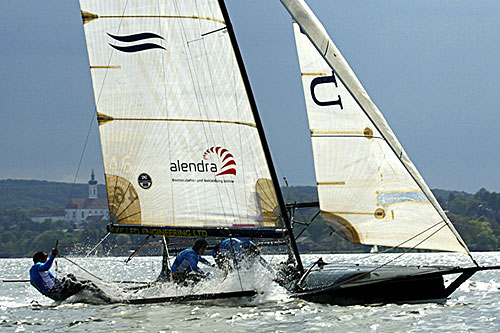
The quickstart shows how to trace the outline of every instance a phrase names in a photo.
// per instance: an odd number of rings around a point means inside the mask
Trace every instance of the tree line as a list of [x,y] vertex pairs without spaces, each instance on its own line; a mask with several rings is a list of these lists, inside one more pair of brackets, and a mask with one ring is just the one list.
[[[88,184],[73,184],[28,180],[0,180],[0,257],[29,257],[37,250],[49,251],[58,239],[64,254],[85,254],[106,235],[106,221],[79,224],[62,221],[31,222],[31,217],[41,213],[64,208],[70,194],[74,197],[88,197]],[[433,190],[438,200],[469,247],[473,251],[492,251],[500,249],[500,193],[489,192],[484,188],[473,194],[457,191]],[[345,252],[367,252],[371,247],[348,242],[335,233],[319,216],[307,227],[303,224],[297,224],[295,230],[296,235],[301,234],[297,241],[301,252],[328,252],[332,253]],[[145,236],[118,234],[109,236],[97,252],[103,255],[127,255],[143,241]],[[282,190],[287,201],[308,202],[317,201],[316,188],[311,186],[301,186]],[[295,217],[297,221],[307,223],[318,211],[312,208],[299,211]],[[161,248],[158,238],[140,254],[161,254]],[[105,186],[99,186],[99,197],[105,197]]]

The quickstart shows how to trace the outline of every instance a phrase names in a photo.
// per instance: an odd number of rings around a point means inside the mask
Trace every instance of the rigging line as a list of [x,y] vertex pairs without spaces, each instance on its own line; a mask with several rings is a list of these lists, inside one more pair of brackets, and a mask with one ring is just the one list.
[[[442,223],[446,223],[446,221],[442,220],[441,221],[433,225],[412,237],[397,245],[389,248],[381,252],[375,253],[371,253],[368,255],[382,254],[387,252],[393,249],[401,247],[402,245],[411,240],[428,231],[429,230]],[[475,265],[478,267],[480,266],[475,259],[474,259],[469,251],[467,251],[467,254]],[[435,234],[435,232],[431,235],[431,236]],[[439,231],[441,228],[437,230]],[[420,243],[416,245],[422,244]],[[409,249],[412,250],[413,248]],[[408,252],[403,252],[406,253]]]
[[64,256],[59,256],[59,257],[64,259],[68,261],[76,266],[91,276],[103,282],[107,283],[107,281],[106,281],[92,273],[87,270],[75,262]]
[[71,187],[71,189],[70,194],[68,198],[67,203],[68,204],[72,198],[73,193],[74,189],[81,166],[86,149],[90,135],[94,121],[95,116],[93,112],[92,114],[92,118],[90,123],[89,126],[84,144],[84,146],[80,157],[77,169],[73,183]]
[[149,242],[150,241],[155,237],[151,235],[148,235],[144,240],[140,247],[125,260],[125,262],[126,264],[136,256]]
[[[201,94],[201,87],[200,82],[197,78],[195,74],[195,66],[193,62],[192,56],[189,44],[185,43],[182,43],[185,51],[187,65],[193,86],[193,90],[196,98],[197,104],[197,109],[201,117],[203,113],[200,106],[200,99],[203,100]],[[183,40],[187,41],[187,35],[183,23],[179,20],[179,24],[182,35]],[[207,129],[203,125],[202,127],[205,141],[209,146],[209,136],[207,133]],[[219,198],[219,201],[222,202],[222,197],[218,186],[216,186],[217,193]],[[177,1],[174,0],[173,4],[174,4],[175,9],[179,14],[180,12]],[[227,216],[224,210],[223,205],[221,205],[222,209],[222,215]],[[215,143],[215,138],[212,134],[212,139]],[[200,89],[198,92],[196,88]]]
[[[241,118],[241,110],[240,106],[238,102],[238,97],[236,89],[233,89],[233,94],[232,92],[231,97],[236,106],[236,110],[238,111],[238,114]],[[243,150],[243,141],[242,128],[238,127],[238,137],[239,145],[242,152]],[[230,75],[230,79],[231,79],[234,87],[238,86],[237,85],[237,74],[240,72],[237,70],[233,70],[232,75]],[[238,65],[236,60],[234,56],[234,50],[232,47],[229,49],[233,50],[233,57],[231,57],[231,64],[234,68],[238,69]],[[246,154],[241,154],[243,155],[239,157],[242,165],[246,165],[247,161],[246,160]],[[248,202],[249,198],[248,199],[249,193],[248,191],[244,191],[245,201]],[[243,179],[246,181],[246,168],[242,168]],[[257,167],[255,163],[253,166],[255,174],[257,174]],[[256,125],[255,120],[252,113],[252,118],[256,129]],[[247,218],[250,212],[247,209]],[[229,36],[229,33],[226,26],[226,31]],[[247,103],[248,101],[248,95],[247,97]],[[228,43],[231,44],[231,41]],[[241,83],[241,76],[240,81]]]
[[[296,204],[297,200],[290,186],[289,185],[287,180],[286,177],[283,177],[287,189],[288,189],[293,201],[294,201]],[[313,221],[319,214],[321,211],[320,209],[311,220],[309,224],[300,232],[298,236],[295,237],[295,239],[298,239],[302,233],[306,230]],[[298,213],[300,214],[302,219],[305,221],[307,220],[303,210],[298,209]],[[294,211],[297,212],[297,210]]]
[[168,276],[171,281],[173,280],[171,268],[170,261],[170,257],[168,247],[168,242],[166,237],[164,236],[161,238],[163,239],[164,251],[166,251],[167,259]]
[[[376,271],[400,258],[402,256],[406,254],[411,251],[438,232],[446,226],[446,224],[442,226],[430,235],[425,238],[420,242],[415,245],[414,247],[407,249],[407,250],[396,257],[377,267],[367,272],[369,274]],[[359,276],[354,276],[342,282],[342,284],[346,284],[347,283],[355,280],[359,278]],[[442,223],[445,221],[442,221],[438,223]]]
[[[232,212],[232,216],[238,216],[240,223],[242,223],[238,200],[237,199],[237,193],[236,186],[232,185],[232,191],[233,196],[231,196],[230,185],[226,184],[223,188],[229,198],[235,198],[234,205],[229,205],[229,208]],[[221,119],[219,103],[215,89],[213,70],[207,56],[202,60],[206,60],[207,66],[207,70],[210,78],[212,91],[214,98],[215,104],[215,108],[218,118]],[[225,137],[223,127],[221,122],[219,126],[221,133],[222,141],[227,148],[227,143]],[[206,38],[204,37],[201,42],[205,51],[205,55],[209,55],[207,47]],[[199,28],[201,33],[201,22],[198,22]],[[226,25],[221,29],[227,29]],[[247,179],[244,176],[243,179]],[[244,191],[244,192],[246,196],[246,191]],[[242,132],[239,130],[240,134]],[[199,11],[198,6],[197,9]],[[236,212],[234,211],[236,208]],[[227,38],[224,39],[227,40]],[[243,170],[243,168],[240,169]]]
[[231,250],[233,257],[233,263],[235,267],[237,274],[240,286],[242,291],[244,290],[243,285],[241,279],[238,263],[236,257],[233,241],[233,237],[229,237],[230,240]]
[[[244,68],[244,60],[238,45],[236,36],[232,26],[229,14],[224,2],[224,0],[218,0],[219,6],[222,14],[225,19],[233,51],[237,61],[240,72],[245,88],[251,108],[257,126],[258,132],[262,147],[268,166],[269,171],[275,190],[277,194],[278,204],[285,225],[289,233],[292,233],[291,226],[286,208],[279,185],[279,181],[272,161],[271,153],[268,146],[266,136],[258,110],[255,98],[251,88],[250,80]],[[303,270],[302,262],[295,239],[291,236],[290,241],[292,245],[298,269],[302,274]]]
[[307,228],[308,230],[308,228],[313,222],[316,218],[321,212],[320,210],[319,210],[310,221],[303,229],[295,238],[298,239]]
[[[113,248],[111,249],[118,248],[136,248],[140,245],[99,245],[100,247],[105,248]],[[88,248],[91,246],[87,245],[60,245],[57,247],[62,248]],[[159,247],[164,245],[159,244],[155,244],[153,245],[148,245],[144,247]]]
[[434,235],[446,226],[446,224],[445,224],[439,228],[421,241],[411,248],[408,249],[404,252],[394,258],[379,266],[370,271],[371,272],[373,272],[393,262],[398,259],[402,256],[413,250],[418,246]]
[[[220,114],[220,109],[219,102],[215,88],[214,73],[210,62],[208,58],[209,53],[206,42],[207,38],[203,37],[201,42],[206,56],[202,59],[206,61],[208,74],[211,82],[210,86],[214,97],[215,107],[216,113],[219,119],[223,118]],[[233,216],[239,216],[240,223],[242,222],[239,207],[238,200],[234,200],[236,210],[236,214],[231,204],[230,207]],[[227,145],[223,128],[222,121],[219,125],[219,129],[221,133],[222,141],[227,148]],[[228,197],[231,197],[230,185],[226,184],[223,188],[224,188],[226,193]],[[232,185],[233,198],[237,198],[237,193],[236,186]],[[201,33],[201,22],[198,22],[198,25]],[[225,25],[222,29],[226,29]],[[196,6],[198,11],[199,11],[198,6]],[[242,178],[246,180],[246,177]],[[246,191],[243,192],[246,193]]]
[[283,179],[286,187],[294,202],[297,202],[297,200],[291,189],[291,188],[288,183],[286,176],[284,176]]
[[[249,95],[248,89],[252,88],[250,86],[246,86],[244,77],[246,70],[243,63],[240,67],[238,60],[237,52],[238,46],[236,36],[234,36],[234,45],[231,36],[231,32],[227,25],[231,26],[231,20],[229,15],[224,16],[224,4],[218,3],[218,7],[225,21],[225,27],[226,31],[225,40],[226,40],[230,55],[230,60],[233,71],[230,76],[234,87],[242,86],[243,93],[240,92],[240,97],[243,97],[246,103],[240,106],[237,89],[233,89],[231,96],[238,112],[238,119],[241,119],[242,111],[249,111],[254,123],[254,126],[257,130],[257,136],[259,136],[256,119],[252,109],[252,98],[251,90]],[[247,161],[253,161],[253,171],[257,176],[259,173],[259,164],[248,154],[241,154],[240,159],[242,165],[247,165]],[[245,141],[242,132],[242,128],[238,128],[238,134],[239,144],[242,149]],[[260,148],[261,146],[260,156],[264,155],[264,160],[267,167],[266,169],[269,170],[265,156],[263,144],[259,138]],[[248,191],[244,191],[245,201],[248,202],[250,194]],[[241,168],[244,179],[246,183],[246,168]],[[248,217],[250,212],[247,209],[246,213]]]
[[[162,79],[163,87],[163,96],[165,101],[164,106],[164,111],[168,119],[169,116],[169,107],[167,102],[169,97],[168,92],[168,86],[166,78],[167,77],[166,72],[167,61],[166,60],[167,53],[162,51],[161,56],[162,73],[163,77]],[[171,137],[170,124],[168,121],[166,124],[167,143],[168,147],[167,152],[168,156],[168,160],[171,161],[172,160]],[[171,213],[171,217],[173,225],[176,226],[176,214],[174,200],[170,200]],[[174,186],[173,182],[168,182],[170,190],[170,194],[171,198],[174,198]],[[163,30],[162,21],[160,17],[158,17],[159,32],[163,35]],[[159,14],[161,11],[160,0],[158,0],[157,4]]]
[[[95,104],[95,117],[99,116],[98,115],[98,111],[97,107],[100,101],[104,88],[104,87],[106,80],[110,67],[112,57],[114,53],[114,48],[111,48],[111,52],[110,53],[102,82],[97,98],[96,97],[94,92]],[[103,166],[105,178],[104,180],[106,185],[107,185],[107,179],[105,169],[106,169],[106,165],[104,161],[104,155],[103,158]],[[123,9],[122,16],[123,16],[128,5],[129,0],[127,0],[125,4]],[[123,17],[119,22],[118,28],[117,32],[120,32],[121,26],[123,22]],[[116,183],[115,184],[114,192],[116,192]],[[108,209],[109,207],[109,201],[108,199]],[[116,182],[119,181],[116,178]],[[93,123],[93,118],[92,120],[92,125]],[[98,128],[98,133],[100,132]],[[87,48],[87,52],[88,54],[88,50]],[[89,132],[90,134],[90,129]]]
[[83,257],[86,258],[87,258],[90,254],[91,253],[96,249],[97,249],[98,246],[112,233],[108,232],[94,247]]
[[223,30],[227,28],[224,25],[224,27],[211,31],[210,32],[201,34],[202,37],[206,36],[210,34],[218,32]]
[[[236,88],[242,84],[244,90],[244,85],[237,61],[234,48],[231,40],[230,33],[227,28],[226,18],[222,13],[222,9],[219,3],[217,3],[218,15],[222,14],[224,21],[224,27],[217,30],[225,30],[224,39],[225,45],[229,51],[228,54],[230,55],[228,60],[229,66],[232,70],[228,77],[228,82],[232,82],[232,87]],[[228,95],[228,100],[232,100],[235,106],[235,110],[237,113],[237,119],[242,122],[242,111],[248,111],[252,114],[248,96],[245,89],[242,95],[240,92],[240,97],[242,97],[246,103],[247,109],[244,106],[240,107],[238,92],[238,89],[232,89]],[[238,131],[237,136],[240,151],[244,152],[243,145],[244,147],[242,128],[238,127],[237,130]],[[247,161],[253,161],[252,157],[247,159],[247,154],[242,154],[239,158],[241,166],[247,166]],[[242,178],[244,183],[246,189],[247,179],[246,174],[247,168],[241,167]],[[245,202],[249,202],[249,191],[243,191],[244,198]],[[255,164],[252,166],[256,175],[259,175]],[[246,215],[247,219],[250,219],[250,211],[246,209]],[[253,122],[252,127],[257,128],[254,117],[252,116]],[[233,185],[233,191],[237,190]]]
[[400,248],[402,245],[410,241],[432,229],[442,223],[444,223],[444,220],[442,220],[432,225],[426,229],[408,239],[395,246],[389,248],[381,252],[375,253],[370,253],[369,256],[372,256],[376,254],[381,254],[386,253],[394,249]]

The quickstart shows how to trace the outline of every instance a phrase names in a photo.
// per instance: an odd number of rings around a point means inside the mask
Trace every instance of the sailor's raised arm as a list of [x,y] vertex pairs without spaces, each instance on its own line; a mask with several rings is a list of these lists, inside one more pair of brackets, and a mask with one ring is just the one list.
[[54,253],[52,253],[47,261],[43,264],[38,267],[38,271],[48,271],[51,267],[55,258],[55,257]]

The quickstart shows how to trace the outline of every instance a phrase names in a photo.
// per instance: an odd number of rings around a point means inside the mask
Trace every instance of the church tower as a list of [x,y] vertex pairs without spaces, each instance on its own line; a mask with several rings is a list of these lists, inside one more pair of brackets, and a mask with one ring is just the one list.
[[98,198],[97,191],[97,183],[98,183],[95,179],[94,171],[92,170],[91,176],[91,180],[88,182],[89,186],[89,199],[96,199]]

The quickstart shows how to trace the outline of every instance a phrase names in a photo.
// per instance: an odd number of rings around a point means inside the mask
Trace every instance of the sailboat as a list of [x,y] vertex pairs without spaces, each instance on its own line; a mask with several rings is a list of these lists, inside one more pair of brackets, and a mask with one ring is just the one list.
[[[295,272],[284,284],[293,296],[314,301],[341,304],[412,301],[445,298],[473,274],[484,267],[459,268],[361,267],[339,271],[317,264],[305,269],[296,243],[289,213],[312,204],[285,204],[250,84],[228,13],[223,0],[158,1],[154,0],[102,1],[80,0],[102,150],[110,216],[109,232],[158,236],[166,239],[176,237],[234,237],[287,239]],[[467,247],[398,142],[392,131],[312,12],[302,0],[281,1],[292,17],[310,126],[321,213],[326,221],[353,243],[462,252],[472,257]],[[462,273],[449,287],[444,287],[443,274]],[[249,296],[251,291],[243,290],[228,296]]]
[[[352,70],[315,15],[303,0],[280,0],[291,16],[292,20],[310,129],[320,209],[323,219],[346,239],[354,243],[370,245],[375,249],[382,245],[397,248],[436,250],[462,253],[469,256],[474,266],[468,268],[448,267],[411,267],[389,266],[392,260],[377,266],[338,270],[312,266],[289,286],[296,296],[313,301],[345,305],[355,304],[444,300],[477,271],[500,268],[496,267],[481,267],[477,262],[402,147],[380,111],[372,101]],[[460,275],[445,287],[443,276]]]

